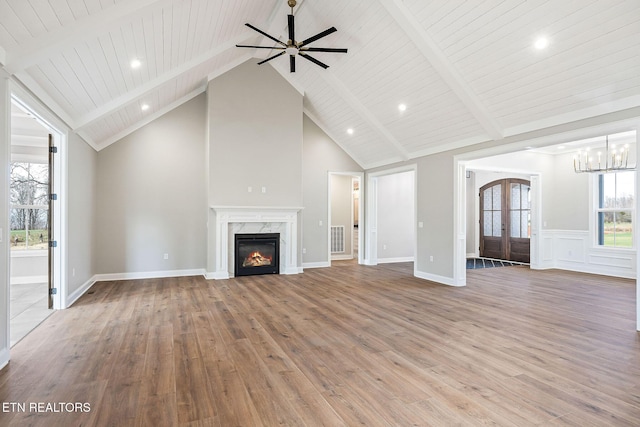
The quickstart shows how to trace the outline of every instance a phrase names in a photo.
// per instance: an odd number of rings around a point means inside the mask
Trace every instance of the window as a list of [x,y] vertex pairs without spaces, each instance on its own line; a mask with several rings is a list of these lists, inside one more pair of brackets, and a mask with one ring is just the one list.
[[10,220],[11,234],[10,238],[11,250],[16,251],[46,249],[48,245],[48,186],[49,180],[48,165],[35,163],[13,162],[11,166],[11,180],[10,201],[11,205]]
[[633,248],[633,229],[635,198],[635,172],[631,171],[620,172],[597,175],[597,186],[598,202],[596,212],[596,221],[597,245],[605,247]]

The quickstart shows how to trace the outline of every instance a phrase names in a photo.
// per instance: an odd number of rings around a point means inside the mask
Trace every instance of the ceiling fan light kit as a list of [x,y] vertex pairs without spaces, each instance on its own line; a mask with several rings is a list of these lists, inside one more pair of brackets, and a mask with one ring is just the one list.
[[295,72],[296,64],[295,57],[299,56],[325,69],[330,66],[309,55],[308,52],[348,53],[346,48],[329,48],[307,47],[307,45],[337,31],[334,26],[298,43],[295,38],[295,18],[293,14],[293,9],[296,5],[296,0],[287,0],[288,5],[291,9],[291,14],[288,15],[288,39],[286,43],[272,36],[252,25],[248,23],[244,24],[248,27],[277,43],[277,46],[236,45],[236,47],[246,48],[278,50],[281,51],[258,63],[260,65],[285,54],[288,54],[290,58],[290,72]]

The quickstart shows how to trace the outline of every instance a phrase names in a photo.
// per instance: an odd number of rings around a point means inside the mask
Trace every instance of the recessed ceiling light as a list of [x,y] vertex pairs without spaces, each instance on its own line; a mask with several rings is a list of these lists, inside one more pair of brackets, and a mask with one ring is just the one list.
[[130,62],[130,65],[132,69],[136,69],[139,68],[142,64],[142,63],[139,59],[135,58]]
[[149,105],[145,103],[146,104],[142,104],[141,106],[141,110],[144,111],[148,110],[150,107]]
[[539,50],[545,49],[549,44],[549,40],[545,37],[540,37],[535,41],[534,46],[535,48]]
[[401,112],[406,111],[407,107],[406,104],[400,104],[399,103],[398,108]]
[[349,135],[353,135],[354,133],[354,129],[350,128],[348,130],[347,128],[347,132]]

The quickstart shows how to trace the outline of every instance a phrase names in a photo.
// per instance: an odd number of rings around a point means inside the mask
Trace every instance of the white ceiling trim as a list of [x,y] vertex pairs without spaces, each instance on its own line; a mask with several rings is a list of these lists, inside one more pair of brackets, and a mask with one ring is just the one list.
[[640,95],[636,95],[630,97],[599,104],[583,109],[569,112],[540,120],[527,123],[522,125],[506,128],[504,132],[506,137],[512,136],[534,131],[564,124],[577,121],[632,109],[640,106]]
[[328,128],[320,119],[308,110],[309,109],[304,108],[303,113],[309,117],[326,135],[348,155],[363,169],[367,169],[369,165],[364,165],[357,160],[357,156],[354,156],[350,149],[349,149],[338,141],[340,140],[336,138]]
[[203,83],[200,87],[179,99],[150,115],[140,121],[107,139],[99,144],[97,151],[101,151],[103,149],[125,137],[148,124],[165,114],[205,92],[207,85]]
[[9,54],[8,62],[5,67],[12,75],[51,57],[61,51],[69,48],[84,40],[94,38],[108,31],[114,27],[120,27],[125,23],[149,14],[155,10],[163,8],[185,0],[126,0],[108,8],[101,12],[87,17],[31,40],[19,46],[20,55]]
[[432,66],[484,129],[492,140],[498,140],[503,138],[503,132],[501,128],[486,108],[467,84],[459,73],[432,39],[403,3],[402,0],[379,0],[384,7],[416,46]]
[[407,160],[411,157],[402,145],[391,133],[374,115],[369,109],[365,107],[355,95],[328,69],[315,73],[322,78],[336,93],[340,94],[341,98],[357,112],[363,119],[367,123],[382,136],[384,140],[391,144],[399,154],[402,160]]
[[[196,67],[203,64],[233,47],[240,40],[245,40],[248,34],[244,33],[236,39],[228,41],[205,53],[185,63],[131,91],[106,103],[76,120],[77,129],[83,128],[107,115],[111,114],[129,104],[136,101],[154,91],[159,87]],[[244,62],[248,58],[244,58],[240,63]]]
[[478,136],[476,137],[472,137],[450,143],[437,145],[437,146],[426,148],[418,151],[412,152],[411,159],[422,157],[435,154],[466,147],[477,144],[488,142],[487,138],[482,136]]
[[30,75],[24,72],[20,72],[13,77],[17,82],[21,84],[26,91],[30,92],[60,119],[71,129],[74,129],[75,122],[71,116],[67,114],[65,110],[33,79]]

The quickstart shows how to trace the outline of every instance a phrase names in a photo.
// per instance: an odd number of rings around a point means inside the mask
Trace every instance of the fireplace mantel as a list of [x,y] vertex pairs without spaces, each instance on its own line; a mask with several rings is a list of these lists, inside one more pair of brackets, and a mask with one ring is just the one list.
[[280,274],[296,274],[300,273],[297,263],[297,249],[298,213],[303,209],[299,207],[233,206],[210,206],[211,210],[215,212],[215,260],[216,271],[212,274],[208,274],[208,278],[219,279],[228,279],[232,270],[233,260],[233,250],[229,248],[235,234],[241,232],[262,233],[279,232],[281,236],[280,251]]

